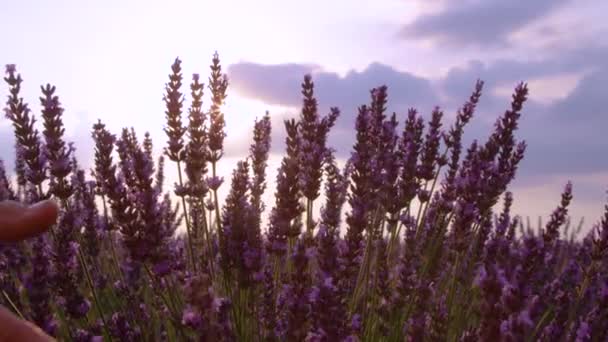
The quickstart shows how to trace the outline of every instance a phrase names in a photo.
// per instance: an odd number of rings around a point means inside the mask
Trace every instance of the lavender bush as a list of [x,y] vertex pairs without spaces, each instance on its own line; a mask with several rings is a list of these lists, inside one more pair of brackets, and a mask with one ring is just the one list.
[[[510,108],[498,119],[488,139],[463,146],[463,131],[473,116],[484,86],[480,80],[449,126],[443,122],[444,112],[436,106],[427,122],[414,108],[403,115],[387,113],[388,89],[384,85],[371,90],[369,102],[359,106],[355,124],[356,140],[350,156],[343,164],[326,140],[341,112],[336,108],[320,115],[310,74],[302,82],[302,115],[284,122],[284,127],[272,128],[268,114],[255,121],[250,152],[234,169],[227,197],[221,202],[217,191],[225,182],[216,169],[223,156],[225,123],[222,108],[227,95],[228,81],[215,54],[207,87],[195,73],[186,92],[179,58],[172,65],[165,93],[167,142],[162,156],[154,156],[151,135],[139,136],[133,128],[111,133],[100,120],[91,128],[95,162],[91,170],[83,170],[74,158],[75,146],[65,140],[61,104],[55,86],[41,86],[41,133],[31,110],[21,95],[22,78],[14,65],[7,65],[4,79],[10,90],[4,113],[14,128],[16,146],[14,178],[0,161],[0,200],[15,200],[28,203],[54,197],[62,206],[61,218],[49,232],[28,242],[0,245],[0,303],[60,340],[89,341],[504,341],[544,340],[607,341],[608,331],[608,204],[600,221],[584,237],[569,232],[568,207],[572,199],[572,185],[568,183],[547,224],[534,229],[512,213],[513,196],[508,190],[527,146],[515,136],[528,92],[526,83],[516,85]],[[273,206],[263,203],[272,129],[286,129],[286,149],[278,172]],[[172,188],[166,187],[163,168],[176,166],[178,179]],[[210,92],[211,103],[206,111],[203,102],[205,88]],[[191,96],[190,108],[182,108],[187,91]]]

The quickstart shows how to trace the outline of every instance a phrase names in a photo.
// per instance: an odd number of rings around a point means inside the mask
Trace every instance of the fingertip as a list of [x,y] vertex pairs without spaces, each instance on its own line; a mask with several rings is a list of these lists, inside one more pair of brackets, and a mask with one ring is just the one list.
[[22,233],[26,236],[31,236],[36,235],[45,231],[51,226],[56,223],[59,211],[59,208],[55,201],[51,200],[45,200],[32,205],[26,209],[26,213],[21,221],[21,225]]
[[32,205],[28,209],[28,214],[36,218],[38,223],[42,225],[48,226],[55,223],[59,212],[59,208],[56,202],[52,199],[48,199],[37,203]]
[[0,341],[30,341],[34,342],[41,341],[55,341],[51,337],[47,335],[39,328],[30,322],[19,319],[12,314],[0,305]]

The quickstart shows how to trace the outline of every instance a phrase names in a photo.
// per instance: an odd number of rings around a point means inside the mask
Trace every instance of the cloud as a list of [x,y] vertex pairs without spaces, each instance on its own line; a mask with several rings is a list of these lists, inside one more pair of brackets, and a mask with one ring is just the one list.
[[530,145],[529,161],[524,163],[532,170],[539,173],[557,171],[574,173],[591,172],[602,172],[608,170],[608,159],[603,157],[608,150],[608,141],[605,137],[608,124],[608,93],[604,85],[608,83],[608,67],[592,73],[583,78],[576,87],[566,98],[557,101],[546,107],[544,113],[530,123],[529,127],[522,130],[529,137]]
[[387,84],[389,91],[389,101],[395,110],[402,111],[410,106],[420,106],[431,107],[438,99],[430,81],[407,72],[402,72],[381,63],[372,63],[362,71],[352,70],[342,77],[336,73],[324,71],[313,65],[293,64],[266,65],[251,63],[237,63],[229,66],[228,71],[232,89],[244,96],[260,100],[270,105],[277,105],[287,107],[300,107],[302,99],[300,88],[304,75],[308,73],[312,74],[315,85],[315,93],[321,108],[326,109],[332,106],[338,106],[344,112],[354,112],[358,106],[369,102],[369,92],[371,88]]
[[297,64],[289,64],[267,65],[245,62],[233,64],[228,67],[228,72],[231,89],[235,89],[240,95],[250,98],[258,99],[270,105],[297,106],[300,104],[300,84],[305,74],[311,73],[317,68],[315,65]]
[[449,95],[463,96],[462,91],[479,77],[491,85],[495,85],[523,81],[569,73],[579,73],[597,70],[607,65],[608,57],[608,46],[590,43],[572,48],[566,47],[555,47],[551,49],[546,49],[542,57],[534,59],[500,59],[490,62],[485,62],[475,59],[468,61],[465,65],[452,67],[441,81],[442,89]]
[[[267,65],[251,63],[239,63],[228,66],[228,72],[231,86],[239,95],[263,101],[269,105],[274,105],[289,108],[279,113],[273,113],[273,151],[282,154],[285,136],[283,122],[285,118],[298,116],[302,100],[301,85],[305,74],[312,74],[315,85],[315,95],[319,103],[320,114],[328,113],[329,107],[336,106],[340,108],[341,114],[329,138],[329,142],[342,156],[350,152],[354,138],[354,126],[358,106],[370,102],[370,89],[387,84],[389,97],[388,110],[403,114],[411,107],[415,107],[426,115],[434,105],[438,105],[438,97],[431,81],[407,72],[403,72],[381,63],[373,63],[361,71],[351,70],[343,76],[333,72],[325,71],[313,64],[289,64]],[[232,155],[239,152],[235,150],[231,150]],[[244,151],[244,145],[239,149]]]
[[553,11],[569,0],[538,0],[534,1],[520,0],[505,1],[499,0],[478,0],[476,1],[444,1],[442,9],[435,13],[418,16],[413,22],[404,26],[399,33],[401,37],[409,39],[430,39],[445,44],[461,46],[469,45],[488,46],[506,45],[510,34],[519,30],[529,24]]

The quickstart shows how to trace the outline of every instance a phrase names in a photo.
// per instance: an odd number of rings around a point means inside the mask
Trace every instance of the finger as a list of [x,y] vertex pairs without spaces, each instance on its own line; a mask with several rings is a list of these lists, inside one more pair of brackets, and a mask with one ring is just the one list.
[[58,208],[54,201],[50,200],[46,200],[28,207],[13,201],[0,202],[0,241],[14,241],[24,239],[39,234],[47,229],[56,222],[58,212]]
[[0,342],[19,341],[45,342],[54,341],[54,340],[33,324],[19,319],[2,307],[0,305]]

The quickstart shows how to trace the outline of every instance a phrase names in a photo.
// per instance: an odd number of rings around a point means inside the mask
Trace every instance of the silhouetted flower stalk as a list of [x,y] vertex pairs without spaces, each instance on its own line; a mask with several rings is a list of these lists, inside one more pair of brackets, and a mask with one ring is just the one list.
[[327,134],[333,126],[339,114],[339,110],[334,107],[326,117],[319,118],[317,101],[314,95],[314,86],[311,75],[306,75],[302,84],[303,105],[299,121],[298,131],[300,140],[299,153],[298,157],[301,167],[299,174],[299,186],[303,196],[306,200],[306,231],[310,239],[315,225],[313,217],[313,207],[314,201],[319,195],[323,165],[324,156],[326,152]]
[[[441,168],[445,163],[445,156],[440,154],[440,148],[442,132],[441,131],[443,112],[436,106],[432,112],[431,119],[428,124],[428,129],[420,153],[420,162],[417,167],[416,171],[416,175],[419,180],[424,183],[418,193],[418,198],[420,203],[417,216],[419,230],[424,223],[425,214],[430,202],[429,201],[433,193]],[[432,182],[429,187],[429,182]]]
[[0,158],[0,201],[13,200],[17,199],[17,194],[15,193],[9,180],[6,171],[4,161]]
[[16,141],[19,146],[18,150],[26,167],[24,169],[25,179],[37,190],[39,198],[44,198],[42,184],[47,177],[46,173],[47,165],[46,155],[38,134],[38,130],[34,127],[35,121],[34,117],[30,115],[30,110],[27,105],[20,96],[22,79],[20,74],[16,74],[16,67],[12,63],[6,66],[6,72],[7,76],[4,77],[5,82],[9,85],[9,96],[5,110],[6,116],[13,124]]
[[14,168],[16,179],[16,187],[17,185],[16,194],[17,198],[21,199],[25,197],[26,187],[27,183],[25,173],[25,161],[23,155],[23,150],[17,141],[15,144],[15,151]]
[[166,115],[167,123],[164,129],[168,137],[168,145],[165,149],[165,153],[171,161],[176,162],[178,171],[178,186],[175,193],[181,198],[188,238],[188,248],[190,263],[195,271],[196,270],[195,253],[193,249],[192,235],[193,235],[188,209],[186,203],[186,194],[179,190],[184,189],[181,162],[186,159],[187,149],[184,148],[184,136],[187,130],[182,123],[182,115],[183,97],[180,89],[182,85],[181,60],[177,57],[171,67],[172,72],[169,76],[169,82],[166,86],[166,93],[164,97],[164,101],[166,105]]
[[333,154],[329,150],[325,160],[326,183],[325,184],[326,202],[321,211],[321,219],[316,238],[317,254],[317,267],[315,284],[311,290],[311,303],[312,309],[311,330],[308,334],[309,338],[318,338],[322,340],[339,340],[346,337],[346,299],[344,293],[340,288],[342,279],[341,274],[339,256],[339,231],[342,207],[346,199],[348,173],[349,167],[345,167],[345,174],[341,174],[335,162]]
[[271,126],[270,117],[267,112],[263,118],[255,122],[253,135],[253,143],[250,147],[250,157],[253,176],[251,182],[251,204],[253,208],[255,217],[253,222],[255,226],[252,228],[255,230],[256,238],[261,241],[261,215],[265,208],[262,200],[262,196],[266,188],[266,169],[271,143]]
[[[401,161],[399,178],[397,182],[398,196],[393,200],[402,211],[402,215],[410,215],[411,205],[412,200],[415,198],[419,185],[416,175],[416,167],[421,147],[423,142],[422,137],[424,125],[424,121],[414,109],[409,109],[402,134],[397,147],[396,155]],[[394,246],[400,235],[402,225],[398,225],[396,230],[389,229],[390,233],[390,238],[387,255],[391,256]]]
[[149,159],[153,159],[153,142],[152,140],[149,132],[145,132],[144,135],[144,139],[142,143],[142,147],[146,155]]
[[[223,147],[224,139],[226,135],[224,131],[225,124],[224,115],[221,110],[221,108],[227,96],[226,92],[228,85],[228,79],[226,75],[222,73],[222,69],[220,63],[219,56],[216,51],[213,57],[211,67],[210,65],[211,73],[208,86],[211,92],[211,106],[209,112],[209,118],[210,122],[208,138],[208,154],[212,169],[212,178],[219,179],[217,172],[217,163],[223,155]],[[216,186],[208,186],[212,189],[215,209],[215,213],[216,229],[218,236],[222,237],[221,228],[221,220],[220,207],[217,192],[219,184]]]
[[78,285],[82,280],[83,269],[79,268],[84,266],[79,261],[79,252],[80,246],[76,237],[78,226],[77,218],[73,209],[69,209],[63,213],[59,221],[57,230],[55,236],[53,258],[54,263],[57,270],[54,281],[58,294],[61,298],[62,308],[71,319],[79,320],[85,316],[90,308],[90,304],[84,297],[78,288]]
[[77,170],[73,176],[72,185],[74,189],[74,204],[82,221],[83,228],[82,237],[82,242],[85,253],[84,254],[89,257],[88,259],[92,261],[96,260],[100,252],[100,242],[103,232],[103,224],[99,216],[97,207],[95,201],[94,193],[95,183],[90,181],[88,183],[85,178],[85,174],[83,170]]
[[447,173],[444,182],[442,182],[442,191],[450,193],[451,196],[454,190],[456,177],[459,166],[461,152],[462,150],[462,136],[464,132],[464,128],[472,118],[482,93],[484,82],[479,80],[478,79],[474,91],[467,102],[458,110],[454,124],[452,125],[448,134],[446,134],[444,138],[445,144],[450,150],[450,154]]
[[[200,76],[197,74],[193,74],[190,87],[191,91],[192,102],[189,110],[188,125],[187,133],[190,138],[186,147],[185,168],[185,172],[188,178],[187,191],[191,208],[192,232],[192,237],[195,241],[197,245],[197,259],[201,254],[205,255],[205,260],[207,260],[210,276],[214,278],[214,268],[213,259],[210,254],[211,246],[211,239],[210,228],[207,224],[206,211],[204,204],[205,198],[208,193],[209,188],[203,177],[207,174],[208,150],[208,134],[205,124],[207,116],[202,109],[203,100],[202,102],[204,84],[200,83]],[[204,239],[205,247],[201,246]]]
[[568,207],[572,199],[572,184],[568,182],[562,194],[561,202],[557,209],[551,214],[550,220],[547,224],[543,233],[544,246],[547,248],[554,244],[559,237],[559,231],[560,227],[566,223],[567,215],[568,211]]
[[223,210],[222,223],[223,228],[221,232],[223,234],[220,245],[220,262],[226,282],[225,292],[230,295],[231,301],[234,305],[234,320],[237,337],[244,338],[251,335],[251,330],[255,320],[252,316],[254,305],[252,294],[254,286],[262,272],[262,243],[259,232],[256,228],[257,210],[251,203],[251,182],[248,175],[249,165],[246,161],[240,161],[233,173],[231,189],[226,199],[226,203]]
[[361,106],[357,117],[356,124],[357,135],[354,150],[351,155],[352,170],[351,177],[352,181],[348,198],[348,202],[351,208],[351,212],[346,215],[347,231],[345,236],[346,248],[342,257],[345,269],[345,284],[347,292],[356,291],[351,300],[351,312],[355,303],[358,299],[357,288],[360,282],[360,270],[363,257],[363,235],[368,227],[368,223],[370,212],[370,206],[366,200],[371,194],[372,170],[371,166],[372,160],[369,132],[370,122],[370,114],[367,106]]
[[387,88],[383,86],[371,90],[371,103],[369,107],[369,124],[367,128],[371,173],[368,182],[369,191],[367,200],[368,206],[366,245],[363,250],[362,262],[357,275],[355,289],[351,305],[351,311],[358,307],[360,298],[364,298],[369,291],[370,277],[374,256],[375,240],[383,236],[384,225],[386,220],[386,214],[390,209],[389,224],[394,226],[398,210],[397,206],[389,206],[386,196],[396,195],[395,183],[399,173],[399,166],[392,155],[397,147],[396,127],[397,127],[396,114],[387,120],[385,115],[387,95]]
[[69,176],[72,171],[70,164],[73,151],[72,146],[67,146],[63,138],[64,130],[62,119],[63,108],[62,108],[58,98],[55,94],[56,87],[48,84],[45,87],[41,86],[43,96],[39,98],[42,106],[43,106],[42,115],[44,127],[43,133],[46,144],[46,153],[49,166],[50,181],[49,188],[49,193],[56,196],[64,205],[73,192],[72,186],[68,183]]
[[[398,141],[397,128],[398,124],[395,112],[391,117],[383,123],[382,132],[381,148],[379,152],[380,156],[381,165],[379,193],[379,200],[382,206],[383,215],[378,219],[383,220],[379,224],[386,220],[386,230],[389,235],[395,233],[399,219],[399,215],[402,209],[399,202],[395,200],[399,195],[399,189],[397,185],[401,165],[401,161],[395,157],[398,147]],[[383,229],[379,229],[382,236],[384,234]]]
[[484,177],[486,189],[487,193],[478,199],[480,212],[483,213],[491,209],[508,185],[513,179],[519,163],[522,159],[525,151],[526,146],[525,142],[516,142],[514,134],[518,126],[518,121],[522,114],[523,105],[527,99],[528,89],[526,83],[521,83],[517,85],[512,96],[511,108],[504,113],[495,123],[495,129],[486,143],[478,151],[480,162],[484,164],[493,163],[493,167],[488,169],[483,173],[489,173],[488,177]]
[[[396,116],[392,117],[391,120],[386,120],[386,104],[388,95],[386,85],[370,90],[371,95],[370,112],[370,124],[369,134],[371,142],[372,152],[372,166],[374,167],[372,181],[373,196],[370,200],[370,203],[374,203],[373,213],[371,219],[369,239],[375,239],[377,235],[382,234],[383,226],[385,219],[385,214],[388,210],[384,196],[389,196],[392,189],[390,185],[392,178],[396,177],[396,171],[395,158],[390,158],[390,153],[394,149],[396,142],[396,136],[393,132],[397,125]],[[387,189],[389,193],[384,193]]]
[[92,174],[96,181],[97,192],[101,197],[103,209],[104,221],[104,226],[108,236],[111,254],[113,261],[116,274],[118,274],[122,277],[122,273],[118,259],[115,240],[115,231],[120,223],[120,218],[114,217],[111,219],[117,222],[112,222],[108,213],[108,209],[107,200],[116,205],[110,209],[117,210],[122,210],[122,205],[117,204],[117,197],[122,195],[119,192],[116,176],[115,178],[116,168],[114,164],[112,155],[116,138],[106,129],[104,124],[98,121],[93,127],[91,135],[95,143],[94,162],[95,165]]
[[283,263],[289,264],[289,260],[282,260],[286,254],[290,256],[295,239],[300,235],[302,226],[301,215],[304,209],[300,202],[298,180],[299,167],[298,156],[299,145],[298,132],[298,124],[294,119],[284,121],[287,136],[285,141],[286,145],[286,154],[283,158],[277,176],[276,181],[275,204],[270,213],[266,242],[266,249],[272,258],[274,265],[274,278],[277,283],[280,281]]

